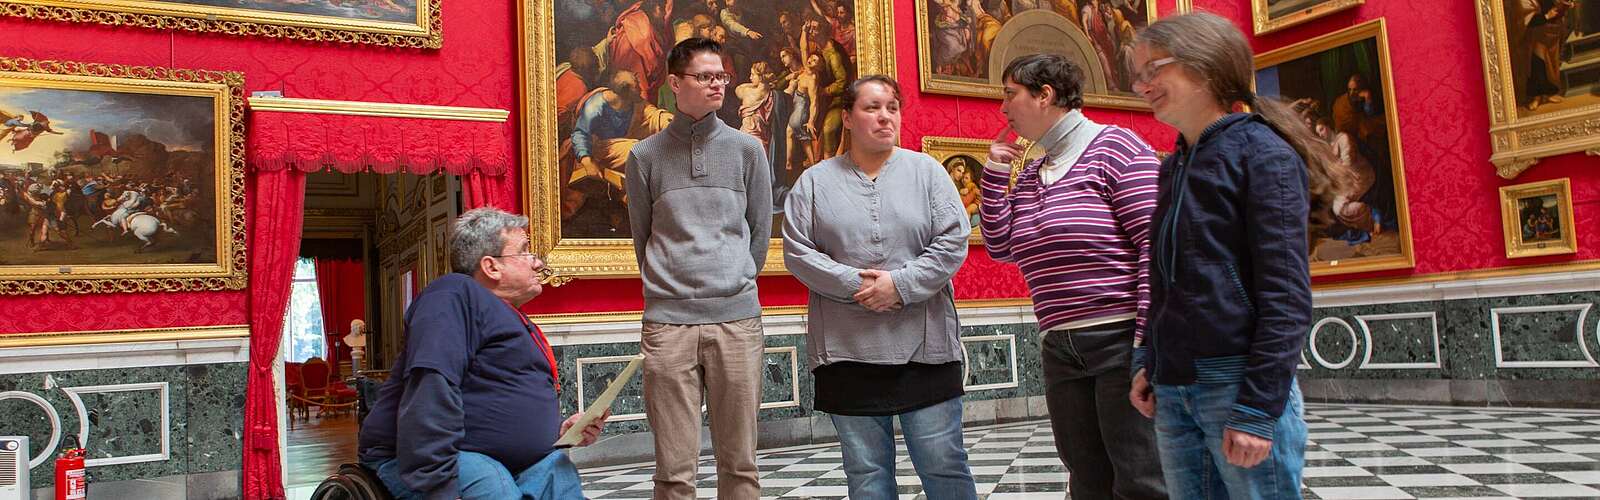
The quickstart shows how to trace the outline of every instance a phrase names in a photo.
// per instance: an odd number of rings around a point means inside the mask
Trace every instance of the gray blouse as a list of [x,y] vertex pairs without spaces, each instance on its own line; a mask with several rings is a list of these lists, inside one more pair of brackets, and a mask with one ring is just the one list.
[[[924,153],[896,148],[874,181],[861,172],[845,154],[814,164],[801,175],[786,201],[783,230],[784,258],[787,269],[810,289],[807,329],[811,368],[839,361],[852,361],[877,364],[904,364],[910,362],[937,364],[963,360],[951,279],[966,257],[971,227],[954,184],[940,163]],[[881,313],[870,311],[852,298],[863,282],[859,274],[864,269],[888,270],[904,305],[898,310]]]

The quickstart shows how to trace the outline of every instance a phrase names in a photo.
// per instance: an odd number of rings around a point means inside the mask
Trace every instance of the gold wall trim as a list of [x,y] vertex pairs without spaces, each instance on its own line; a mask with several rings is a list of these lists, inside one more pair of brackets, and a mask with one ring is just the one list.
[[247,338],[249,334],[249,325],[222,325],[216,326],[137,329],[86,331],[53,332],[0,335],[0,348],[11,348],[143,342],[172,341],[187,341],[238,338]]
[[441,0],[418,0],[416,17],[408,21],[367,21],[330,16],[267,11],[244,8],[200,5],[196,2],[141,0],[0,0],[0,16],[123,27],[214,33],[248,37],[279,38],[324,42],[364,44],[395,47],[439,49],[442,45]]
[[500,109],[394,103],[328,100],[280,97],[249,97],[250,109],[257,111],[385,117],[494,122],[506,122],[509,117],[509,110]]
[[1505,267],[1493,269],[1439,273],[1397,277],[1372,278],[1313,285],[1313,291],[1326,291],[1368,287],[1434,283],[1450,281],[1511,277],[1571,272],[1579,272],[1600,270],[1600,259],[1564,263],[1516,266]]
[[[530,320],[543,325],[555,325],[622,322],[642,322],[642,311],[632,311],[630,312],[601,312],[545,314],[529,315]],[[1031,306],[1031,299],[1023,298],[1013,299],[989,299],[957,301],[958,309],[993,307]],[[771,306],[762,308],[762,316],[795,315],[805,314],[807,310],[806,306]]]

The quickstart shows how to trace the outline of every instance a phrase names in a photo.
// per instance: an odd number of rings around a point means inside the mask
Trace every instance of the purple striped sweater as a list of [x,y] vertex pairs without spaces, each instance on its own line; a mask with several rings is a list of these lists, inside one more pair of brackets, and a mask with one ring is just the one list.
[[1150,253],[1149,222],[1156,205],[1159,162],[1151,148],[1140,137],[1120,127],[1108,126],[1095,138],[1065,176],[1048,186],[1042,185],[1038,162],[1029,163],[1018,175],[1016,185],[1008,195],[1009,166],[990,163],[982,174],[981,228],[987,250],[994,259],[1018,264],[1028,285],[1041,332],[1077,321],[1135,313],[1135,346],[1142,343],[1149,301],[1148,268]]

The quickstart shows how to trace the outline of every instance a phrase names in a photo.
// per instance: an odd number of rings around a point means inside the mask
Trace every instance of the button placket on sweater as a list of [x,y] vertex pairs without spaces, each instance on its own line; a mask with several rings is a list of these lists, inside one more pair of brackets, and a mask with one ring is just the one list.
[[691,132],[689,143],[693,151],[691,161],[691,165],[693,172],[693,176],[697,177],[706,175],[706,168],[704,164],[704,145],[699,133],[695,132]]

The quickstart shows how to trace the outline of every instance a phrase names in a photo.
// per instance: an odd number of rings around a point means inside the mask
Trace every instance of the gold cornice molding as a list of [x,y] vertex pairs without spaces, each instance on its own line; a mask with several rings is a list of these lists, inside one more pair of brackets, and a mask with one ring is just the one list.
[[240,338],[247,338],[249,334],[249,325],[221,325],[215,326],[83,331],[50,332],[0,335],[0,348],[10,348],[146,342],[166,342]]
[[[1318,292],[1370,287],[1423,284],[1463,280],[1498,278],[1600,270],[1600,259],[1564,263],[1515,266],[1484,270],[1450,272],[1394,277],[1385,277],[1339,281],[1312,285],[1313,290]],[[541,324],[550,325],[641,321],[642,311],[623,311],[618,312],[561,313],[529,315],[530,319]],[[1032,306],[1031,298],[1007,298],[998,299],[957,300],[957,307],[961,310],[990,307],[1013,307]],[[807,312],[805,306],[776,306],[762,308],[762,316],[800,314]]]
[[[642,311],[624,311],[622,312],[598,312],[542,314],[528,315],[529,319],[543,325],[555,325],[624,322],[642,322]],[[961,300],[956,302],[958,309],[965,309],[989,307],[1002,307],[1031,306],[1031,299],[1025,298]],[[795,305],[793,306],[770,306],[762,308],[762,316],[795,315],[806,314],[807,306]]]
[[510,110],[500,109],[375,102],[346,101],[280,97],[251,97],[247,99],[252,110],[262,111],[404,118],[496,122],[507,122]]
[[1497,278],[1600,270],[1600,260],[1587,260],[1562,263],[1503,267],[1494,269],[1437,273],[1396,277],[1383,277],[1343,281],[1313,285],[1313,291],[1345,290],[1355,288],[1433,283],[1450,281]]

